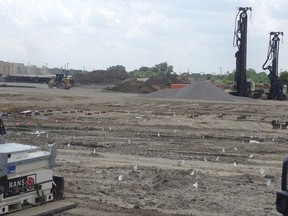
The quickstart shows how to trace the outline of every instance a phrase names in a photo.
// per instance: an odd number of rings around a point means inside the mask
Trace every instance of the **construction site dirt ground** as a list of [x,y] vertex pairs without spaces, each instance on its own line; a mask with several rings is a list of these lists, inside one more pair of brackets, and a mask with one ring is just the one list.
[[[6,142],[15,142],[39,146],[44,149],[48,149],[48,144],[58,143],[57,166],[54,173],[65,177],[65,187],[66,199],[77,203],[79,207],[57,215],[70,216],[83,215],[87,216],[102,215],[195,215],[204,216],[223,215],[268,216],[278,215],[275,204],[276,191],[280,189],[282,161],[288,150],[288,129],[272,129],[271,120],[288,121],[288,101],[261,101],[241,102],[199,101],[170,99],[142,98],[135,94],[108,92],[98,87],[76,87],[69,90],[50,89],[45,85],[37,85],[36,88],[0,88],[0,111],[10,113],[3,118],[8,133],[5,137]],[[31,114],[19,114],[25,110],[32,110]]]

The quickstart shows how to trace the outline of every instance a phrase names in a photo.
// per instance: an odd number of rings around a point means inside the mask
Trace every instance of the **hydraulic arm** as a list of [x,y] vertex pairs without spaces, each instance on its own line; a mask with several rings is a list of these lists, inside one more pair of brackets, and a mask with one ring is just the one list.
[[267,58],[262,67],[263,70],[269,70],[269,75],[268,75],[270,83],[270,88],[269,93],[267,97],[269,99],[273,99],[280,100],[285,99],[285,95],[283,93],[283,85],[279,79],[278,78],[278,71],[279,51],[279,47],[280,37],[283,36],[283,32],[270,32],[269,42]]
[[239,9],[238,7],[238,12],[235,19],[235,24],[234,35],[233,46],[238,48],[238,50],[235,54],[236,60],[236,69],[234,81],[234,87],[236,91],[234,94],[238,96],[242,96],[246,97],[249,96],[250,92],[250,88],[247,82],[246,72],[246,68],[247,46],[247,11],[252,11],[252,7],[240,7]]

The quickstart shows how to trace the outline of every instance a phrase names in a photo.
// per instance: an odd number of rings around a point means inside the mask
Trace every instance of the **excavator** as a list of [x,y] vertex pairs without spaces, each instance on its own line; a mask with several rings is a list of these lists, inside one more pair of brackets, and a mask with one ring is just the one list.
[[74,82],[73,78],[63,74],[56,74],[55,77],[48,82],[48,86],[51,90],[54,87],[61,89],[69,89],[74,86]]

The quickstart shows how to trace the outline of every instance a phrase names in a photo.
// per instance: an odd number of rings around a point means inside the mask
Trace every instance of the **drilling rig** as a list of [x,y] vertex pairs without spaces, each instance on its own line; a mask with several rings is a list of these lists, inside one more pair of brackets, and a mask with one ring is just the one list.
[[283,84],[278,78],[278,71],[279,51],[279,44],[281,35],[283,38],[283,32],[270,32],[269,43],[268,49],[267,58],[262,67],[263,70],[269,70],[269,74],[268,76],[270,83],[270,89],[268,94],[267,95],[267,99],[271,99],[282,100],[286,99],[286,91]]
[[234,35],[233,46],[238,48],[238,50],[235,54],[236,60],[236,70],[234,80],[234,86],[235,92],[230,93],[237,96],[247,97],[250,96],[251,90],[251,83],[247,82],[246,69],[247,45],[247,11],[251,11],[252,13],[252,8],[250,7],[238,7],[238,12],[235,18],[235,24]]

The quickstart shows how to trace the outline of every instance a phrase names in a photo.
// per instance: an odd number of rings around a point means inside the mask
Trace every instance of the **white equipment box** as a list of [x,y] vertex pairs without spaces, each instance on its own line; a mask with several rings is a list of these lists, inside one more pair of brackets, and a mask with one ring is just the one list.
[[50,151],[43,151],[38,147],[23,144],[11,143],[0,144],[0,215],[12,212],[25,208],[25,205],[37,205],[54,200],[57,195],[55,194],[57,190],[53,190],[56,186],[53,180],[53,168],[55,167],[55,163],[57,146],[56,144],[50,145]]

